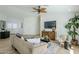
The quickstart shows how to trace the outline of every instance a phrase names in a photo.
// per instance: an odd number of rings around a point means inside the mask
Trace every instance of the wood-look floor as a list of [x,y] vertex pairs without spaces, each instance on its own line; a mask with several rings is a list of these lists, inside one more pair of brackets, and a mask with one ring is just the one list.
[[[12,48],[12,44],[11,40],[15,38],[15,36],[11,35],[10,38],[4,39],[0,39],[0,54],[17,54],[17,52]],[[49,46],[48,51],[50,51],[45,53],[47,54],[70,54],[70,50],[67,50],[62,47],[59,47],[56,43],[52,42],[52,47],[50,48]],[[73,46],[73,53],[75,54],[79,54],[79,46]]]

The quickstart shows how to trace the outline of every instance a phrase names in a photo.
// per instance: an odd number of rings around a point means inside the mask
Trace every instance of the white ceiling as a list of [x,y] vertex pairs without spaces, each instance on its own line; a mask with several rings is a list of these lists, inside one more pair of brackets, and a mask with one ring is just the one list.
[[[31,11],[33,11],[32,7],[36,7],[36,4],[35,6],[33,5],[0,5],[0,14],[3,14],[7,16],[17,17],[21,17],[19,18],[24,17],[31,15],[33,15],[35,13]],[[79,12],[79,6],[77,5],[49,5],[44,7],[48,8],[47,9],[47,13],[51,13],[56,12],[54,13],[61,12]]]
[[52,6],[48,6],[49,13],[50,12],[79,12],[79,6],[77,5],[54,5]]
[[6,15],[7,16],[20,17],[24,17],[28,15],[32,12],[32,6],[0,6],[0,13]]

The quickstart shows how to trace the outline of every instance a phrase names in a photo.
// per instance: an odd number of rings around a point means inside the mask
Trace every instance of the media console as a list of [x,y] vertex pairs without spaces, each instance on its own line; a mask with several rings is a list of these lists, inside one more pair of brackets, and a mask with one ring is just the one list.
[[0,39],[5,39],[10,37],[10,31],[1,31],[0,34]]
[[42,37],[47,36],[50,38],[48,39],[55,40],[55,31],[42,31]]

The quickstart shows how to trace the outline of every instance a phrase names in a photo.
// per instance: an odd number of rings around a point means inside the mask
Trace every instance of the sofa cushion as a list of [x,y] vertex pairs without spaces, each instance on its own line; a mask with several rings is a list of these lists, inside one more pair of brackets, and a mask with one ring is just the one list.
[[31,43],[36,44],[40,43],[40,38],[34,38],[32,39],[27,39],[27,41]]

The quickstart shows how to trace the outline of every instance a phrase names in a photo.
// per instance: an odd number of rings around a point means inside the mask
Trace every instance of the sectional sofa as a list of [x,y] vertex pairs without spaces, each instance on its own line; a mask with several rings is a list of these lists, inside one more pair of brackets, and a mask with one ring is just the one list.
[[35,45],[29,42],[24,40],[24,39],[16,37],[14,37],[12,41],[12,46],[21,54],[43,54],[47,52],[47,43],[37,44]]

